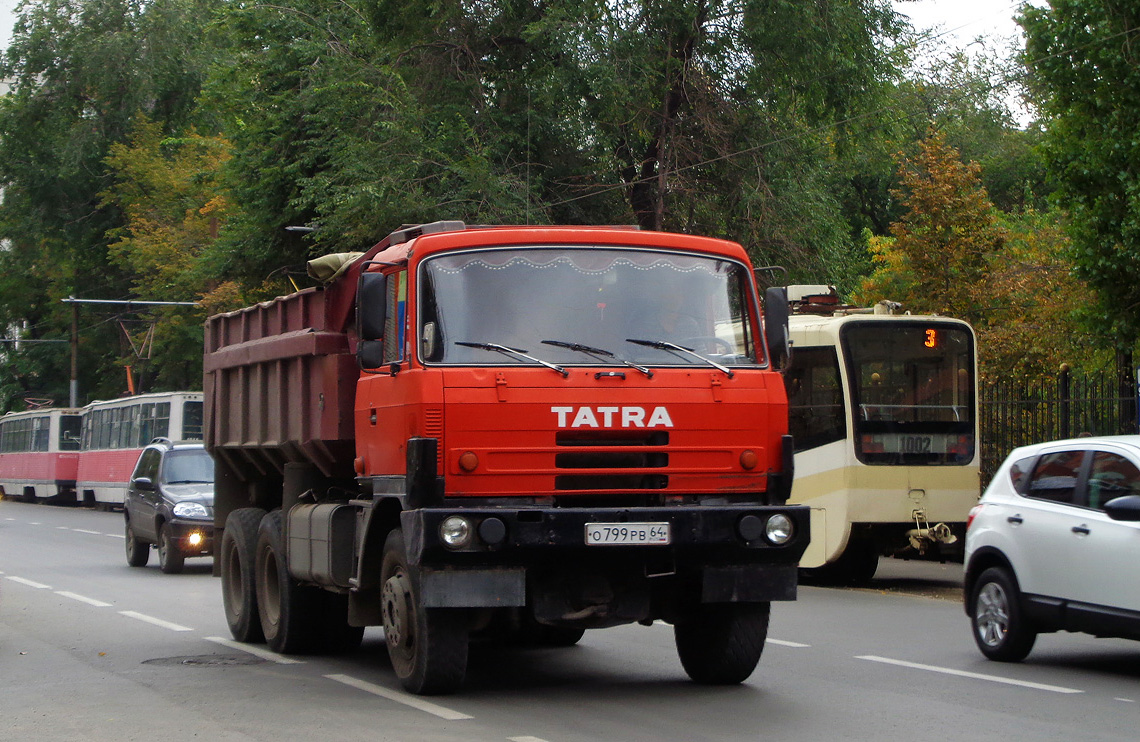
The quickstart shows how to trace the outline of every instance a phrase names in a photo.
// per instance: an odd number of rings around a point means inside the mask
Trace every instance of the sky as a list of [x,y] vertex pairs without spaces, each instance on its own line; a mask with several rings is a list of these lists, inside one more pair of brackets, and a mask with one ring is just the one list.
[[[896,11],[909,16],[916,27],[921,28],[941,27],[957,45],[968,45],[979,35],[997,35],[1005,38],[1020,32],[1012,18],[1017,8],[1022,3],[1008,0],[919,0],[915,2],[893,2]],[[15,8],[20,0],[0,0],[0,48],[7,48],[14,19]]]

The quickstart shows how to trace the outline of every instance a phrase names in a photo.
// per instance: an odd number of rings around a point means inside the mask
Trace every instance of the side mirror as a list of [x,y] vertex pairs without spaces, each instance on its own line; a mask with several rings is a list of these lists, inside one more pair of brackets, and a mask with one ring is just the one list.
[[773,368],[782,369],[786,367],[790,358],[791,348],[789,325],[789,308],[787,296],[787,291],[785,287],[771,287],[765,290],[765,305],[764,309],[765,323],[765,333],[767,341],[768,354]]
[[437,353],[441,350],[439,340],[439,332],[437,323],[433,322],[426,322],[423,327],[421,343],[421,349],[422,357],[427,361],[431,361],[438,360]]
[[147,477],[136,477],[132,482],[132,486],[139,491],[151,492],[155,491],[155,487],[151,478]]
[[1103,509],[1110,518],[1117,521],[1136,522],[1140,521],[1140,495],[1127,495],[1111,499],[1103,505]]
[[361,341],[378,341],[383,339],[386,321],[387,297],[387,278],[384,274],[363,272],[360,276],[357,294],[357,320]]

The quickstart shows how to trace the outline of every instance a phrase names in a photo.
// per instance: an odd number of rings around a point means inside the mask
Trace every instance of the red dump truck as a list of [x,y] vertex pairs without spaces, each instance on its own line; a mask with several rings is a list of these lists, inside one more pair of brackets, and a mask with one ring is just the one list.
[[714,684],[739,683],[753,673],[766,639],[770,602],[796,599],[798,562],[809,541],[808,509],[786,504],[793,474],[786,396],[778,368],[787,350],[787,303],[777,288],[763,307],[746,253],[738,244],[709,238],[602,227],[466,227],[462,222],[439,222],[399,230],[351,262],[327,284],[207,320],[204,363],[206,444],[216,461],[215,521],[226,618],[235,640],[264,641],[277,652],[344,650],[358,646],[365,626],[383,625],[392,667],[411,693],[451,693],[464,682],[470,638],[484,637],[549,645],[573,645],[587,629],[660,620],[673,625],[679,658],[693,681]]

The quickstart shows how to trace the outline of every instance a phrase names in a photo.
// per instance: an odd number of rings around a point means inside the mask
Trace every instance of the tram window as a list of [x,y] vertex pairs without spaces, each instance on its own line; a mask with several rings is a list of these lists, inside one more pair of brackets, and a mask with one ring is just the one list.
[[1026,493],[1029,497],[1063,503],[1073,503],[1081,466],[1085,452],[1081,450],[1045,454],[1038,462],[1031,476]]
[[784,376],[785,385],[789,401],[789,432],[793,435],[796,452],[809,449],[846,438],[846,419],[839,373],[838,357],[834,348],[796,348],[791,363]]
[[199,401],[187,401],[183,403],[183,422],[181,439],[186,440],[203,440],[203,402]]

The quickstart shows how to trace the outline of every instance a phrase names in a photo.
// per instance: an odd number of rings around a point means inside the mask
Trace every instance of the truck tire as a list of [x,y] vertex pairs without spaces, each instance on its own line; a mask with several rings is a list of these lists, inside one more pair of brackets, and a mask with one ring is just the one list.
[[468,657],[469,633],[467,612],[463,609],[445,608],[424,608],[421,604],[417,577],[409,568],[401,531],[397,528],[390,532],[385,543],[381,574],[383,622],[387,646],[394,670],[405,689],[412,693],[423,695],[452,693],[461,686],[465,676]]
[[160,570],[166,574],[180,574],[184,568],[185,558],[171,537],[169,528],[164,526],[159,529],[158,540],[158,551]]
[[675,625],[674,630],[678,654],[685,671],[694,682],[710,685],[725,685],[741,683],[751,675],[759,662],[767,635],[770,611],[770,603],[719,603],[696,605],[691,613]]
[[127,519],[125,527],[125,543],[126,559],[129,566],[134,567],[145,567],[149,560],[150,550],[150,544],[139,540],[135,535],[131,522]]
[[243,508],[232,511],[227,518],[220,548],[223,606],[231,634],[235,640],[247,643],[256,643],[264,640],[258,613],[255,580],[255,561],[257,533],[260,522],[265,515],[265,511],[259,508]]
[[300,585],[288,572],[283,533],[283,518],[280,510],[274,510],[262,518],[258,531],[255,563],[257,606],[262,632],[270,649],[283,654],[292,654],[312,650],[319,636],[322,592],[319,588]]

